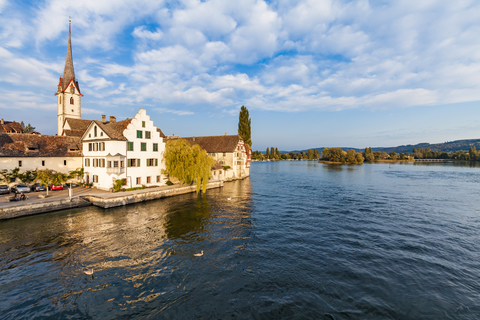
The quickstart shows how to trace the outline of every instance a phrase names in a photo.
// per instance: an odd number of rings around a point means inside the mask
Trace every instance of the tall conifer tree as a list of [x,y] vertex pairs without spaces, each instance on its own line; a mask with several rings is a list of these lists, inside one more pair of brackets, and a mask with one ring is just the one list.
[[249,117],[249,112],[247,108],[243,106],[242,106],[240,111],[239,118],[238,129],[238,133],[240,136],[244,141],[244,142],[250,146],[252,145],[251,136],[251,120]]

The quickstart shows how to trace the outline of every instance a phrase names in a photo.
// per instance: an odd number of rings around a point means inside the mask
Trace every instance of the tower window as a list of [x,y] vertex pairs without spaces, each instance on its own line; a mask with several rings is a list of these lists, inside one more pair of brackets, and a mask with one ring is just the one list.
[[60,95],[59,99],[59,103],[62,104],[62,97]]
[[74,112],[74,109],[71,109],[72,113]]
[[72,104],[74,104],[74,99],[72,96],[70,99],[70,104],[74,105]]
[[95,125],[94,130],[94,137],[97,137],[97,128]]

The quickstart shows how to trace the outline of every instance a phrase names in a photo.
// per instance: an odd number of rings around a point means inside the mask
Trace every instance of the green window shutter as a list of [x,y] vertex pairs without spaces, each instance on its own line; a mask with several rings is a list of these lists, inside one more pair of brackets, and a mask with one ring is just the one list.
[[127,151],[134,151],[134,143],[132,142],[127,142]]
[[146,151],[147,147],[146,149],[146,143],[141,143],[141,151]]
[[139,130],[137,130],[137,138],[143,138],[143,131]]
[[131,159],[127,159],[127,167],[131,167]]
[[145,128],[145,121],[142,121],[142,127]]
[[156,157],[155,162],[155,166],[158,166],[158,159]]
[[153,151],[158,151],[158,143],[153,143]]
[[92,143],[87,144],[89,145],[89,151],[92,151]]
[[146,159],[146,166],[149,167],[149,159]]
[[146,139],[150,139],[151,137],[150,131],[145,131],[145,137]]
[[140,167],[140,159],[137,159],[137,167]]

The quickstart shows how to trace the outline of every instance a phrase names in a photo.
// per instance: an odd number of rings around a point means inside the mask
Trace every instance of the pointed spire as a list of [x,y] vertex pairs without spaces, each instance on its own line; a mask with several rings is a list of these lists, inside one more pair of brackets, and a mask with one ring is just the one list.
[[64,71],[62,81],[62,89],[66,89],[65,88],[72,78],[74,82],[76,82],[75,78],[73,62],[72,56],[71,41],[71,21],[69,18],[69,29],[68,44],[67,53]]

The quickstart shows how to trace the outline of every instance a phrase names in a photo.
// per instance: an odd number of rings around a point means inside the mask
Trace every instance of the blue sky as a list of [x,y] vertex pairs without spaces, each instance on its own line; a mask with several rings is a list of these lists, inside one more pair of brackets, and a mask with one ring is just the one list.
[[0,0],[0,118],[30,123],[44,134],[56,134],[56,100],[54,93],[64,66],[68,33],[68,17],[72,16],[72,42],[75,71],[82,93],[82,119],[101,119],[101,115],[114,115],[119,119],[133,117],[139,108],[146,108],[154,123],[166,133],[182,136],[236,134],[240,105],[246,105],[251,115],[253,150],[263,150],[271,146],[284,150],[337,146],[361,148],[480,138],[480,3],[476,1],[425,0],[377,1],[282,0],[272,1],[251,0],[103,1],[24,1]]

